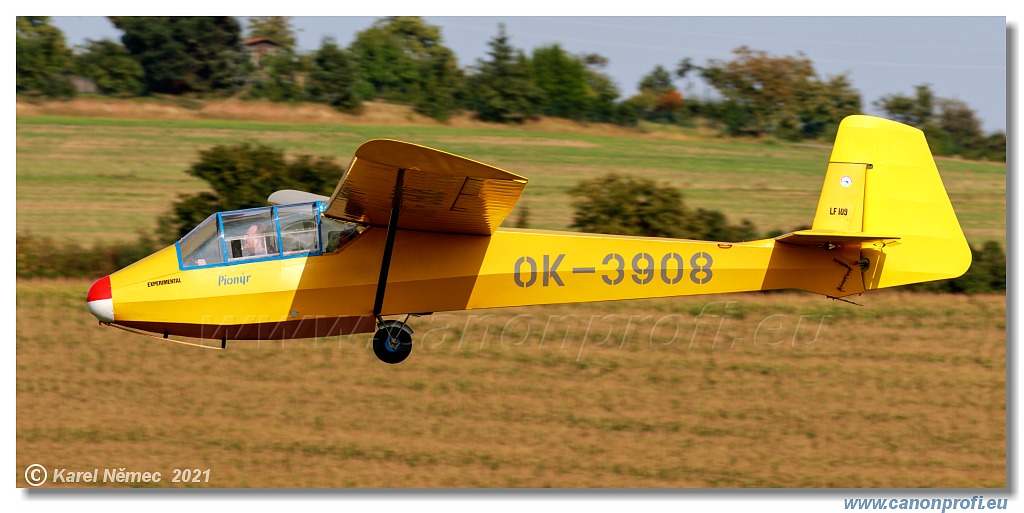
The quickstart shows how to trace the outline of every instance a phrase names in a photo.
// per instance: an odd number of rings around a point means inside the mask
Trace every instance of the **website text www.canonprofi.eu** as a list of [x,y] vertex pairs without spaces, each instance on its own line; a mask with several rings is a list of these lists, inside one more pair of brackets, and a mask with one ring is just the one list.
[[[701,351],[815,349],[828,343],[832,334],[833,315],[817,312],[762,313],[753,315],[735,301],[710,301],[683,312],[663,313],[634,313],[627,310],[600,314],[570,313],[518,313],[511,315],[500,313],[437,313],[412,323],[416,332],[415,343],[420,350],[514,350],[545,349],[569,353],[578,360],[594,349],[637,349],[642,346],[657,350],[697,350]],[[369,338],[357,337],[329,337],[313,341],[313,348],[361,349],[369,346]],[[256,341],[257,347],[288,347],[287,343],[267,337],[271,340]],[[297,322],[312,323],[339,322],[331,319],[305,319]],[[266,322],[270,319],[243,319],[245,323]],[[373,326],[374,318],[366,317],[364,324]]]
[[976,495],[971,497],[949,498],[850,498],[844,499],[844,510],[901,510],[947,512],[952,511],[1007,510],[1008,499],[1002,498],[987,498],[981,495]]

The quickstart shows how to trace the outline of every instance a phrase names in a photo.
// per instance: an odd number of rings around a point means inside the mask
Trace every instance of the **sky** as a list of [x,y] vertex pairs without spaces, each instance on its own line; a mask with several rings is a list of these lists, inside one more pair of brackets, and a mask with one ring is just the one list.
[[[865,114],[883,114],[872,104],[886,94],[914,95],[914,85],[929,84],[937,97],[961,99],[975,110],[986,132],[1006,129],[1006,59],[1007,23],[1004,17],[686,17],[680,16],[646,17],[424,16],[426,22],[440,27],[445,44],[456,53],[460,66],[469,66],[486,57],[487,42],[497,34],[499,24],[503,22],[514,46],[528,52],[539,46],[557,43],[573,54],[598,53],[610,59],[604,71],[614,79],[624,98],[636,93],[639,80],[659,64],[671,71],[685,57],[702,66],[710,59],[730,60],[734,49],[742,45],[778,56],[803,54],[810,58],[821,78],[846,73],[861,94]],[[359,31],[369,27],[377,17],[302,16],[293,18],[300,51],[314,51],[325,37],[331,37],[346,47]],[[64,32],[69,45],[81,45],[86,39],[119,38],[121,33],[104,17],[58,16],[52,20]],[[675,83],[685,95],[703,97],[714,94],[713,89],[695,76]]]

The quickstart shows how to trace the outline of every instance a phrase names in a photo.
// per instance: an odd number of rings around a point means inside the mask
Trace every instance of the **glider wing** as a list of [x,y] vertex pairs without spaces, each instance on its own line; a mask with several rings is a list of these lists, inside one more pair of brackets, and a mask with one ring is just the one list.
[[323,214],[331,218],[372,226],[389,227],[396,191],[401,199],[396,229],[461,234],[491,235],[513,209],[528,180],[521,176],[466,158],[424,146],[394,140],[378,139],[366,142],[358,148],[348,170],[331,197]]

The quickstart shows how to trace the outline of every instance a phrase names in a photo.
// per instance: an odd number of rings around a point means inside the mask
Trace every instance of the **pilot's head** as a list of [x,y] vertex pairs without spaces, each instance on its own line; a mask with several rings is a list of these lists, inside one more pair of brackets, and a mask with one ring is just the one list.
[[259,226],[256,224],[252,224],[246,232],[245,243],[246,254],[251,255],[266,254],[266,250],[262,238],[258,236],[259,232]]

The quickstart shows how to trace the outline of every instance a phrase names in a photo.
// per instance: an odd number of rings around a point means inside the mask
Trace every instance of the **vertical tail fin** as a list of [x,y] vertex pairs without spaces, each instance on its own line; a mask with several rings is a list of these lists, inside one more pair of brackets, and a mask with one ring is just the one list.
[[971,252],[942,183],[923,133],[912,127],[876,117],[858,115],[845,118],[839,129],[811,230],[800,231],[779,238],[780,242],[807,245],[860,243],[865,290],[957,277],[965,273],[971,262]]

